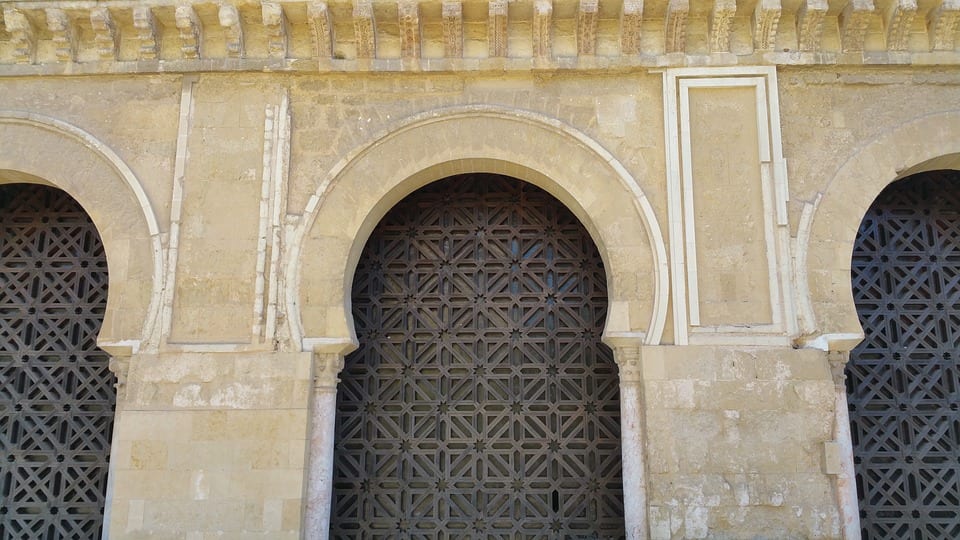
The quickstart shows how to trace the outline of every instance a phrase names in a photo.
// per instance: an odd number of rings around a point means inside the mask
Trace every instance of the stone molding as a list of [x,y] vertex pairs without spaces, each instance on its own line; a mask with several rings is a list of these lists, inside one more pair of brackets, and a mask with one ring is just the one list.
[[[129,0],[8,2],[3,8],[0,25],[0,75],[223,71],[463,71],[551,69],[596,69],[714,65],[960,64],[955,36],[960,16],[960,0],[939,0],[920,9],[914,0],[900,0],[883,9],[870,0],[807,0],[787,9],[779,0],[762,1],[748,14],[728,0],[714,0],[710,5],[692,9],[688,0],[625,1],[595,0],[525,0],[487,0],[483,10],[472,9],[465,16],[461,1],[444,0],[440,10],[429,1],[411,0],[252,0],[214,4],[193,0],[156,0],[148,4]],[[908,40],[910,22],[921,16],[927,40]],[[709,39],[687,40],[688,28],[709,28]],[[839,26],[841,42],[823,36],[824,23]],[[780,18],[796,21],[796,31],[780,32]],[[486,26],[483,35],[464,33],[464,24]],[[663,20],[662,24],[646,25],[641,39],[641,21]],[[442,35],[420,29],[442,27]],[[550,46],[558,43],[574,43],[574,48]]]

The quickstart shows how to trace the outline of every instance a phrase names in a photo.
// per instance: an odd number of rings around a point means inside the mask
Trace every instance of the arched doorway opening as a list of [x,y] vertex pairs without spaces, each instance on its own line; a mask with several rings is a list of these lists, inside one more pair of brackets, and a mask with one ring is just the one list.
[[115,399],[114,377],[108,368],[108,356],[95,345],[103,320],[107,298],[107,262],[101,238],[89,216],[75,200],[59,189],[37,184],[8,184],[0,186],[0,456],[0,537],[49,539],[68,538],[99,538],[102,530]]
[[593,538],[622,537],[624,533],[619,414],[619,379],[611,351],[599,342],[607,308],[605,271],[595,245],[577,218],[547,192],[512,178],[490,174],[466,174],[429,184],[397,204],[381,221],[365,247],[353,281],[352,313],[361,347],[346,359],[338,394],[330,537],[465,537],[514,538],[529,535]]
[[847,388],[861,524],[863,538],[960,538],[960,517],[956,510],[960,502],[960,321],[960,170],[940,170],[915,174],[890,184],[877,198],[860,224],[852,259],[852,279],[855,304],[866,338],[851,352],[847,370]]

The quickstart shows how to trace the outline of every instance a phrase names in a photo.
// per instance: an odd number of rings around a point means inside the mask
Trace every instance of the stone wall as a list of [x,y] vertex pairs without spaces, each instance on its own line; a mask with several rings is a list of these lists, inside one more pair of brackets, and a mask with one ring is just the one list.
[[[109,522],[111,538],[296,538],[302,534],[314,382],[312,351],[349,350],[354,339],[347,303],[354,262],[371,229],[391,205],[422,184],[464,171],[498,172],[539,184],[572,208],[598,242],[610,281],[611,305],[605,336],[610,344],[641,347],[642,405],[637,419],[645,446],[637,485],[647,491],[641,510],[651,538],[839,538],[845,523],[837,482],[835,385],[825,349],[843,349],[860,339],[849,291],[849,252],[860,215],[882,186],[930,159],[960,153],[957,68],[820,67],[759,70],[466,72],[462,73],[226,73],[0,78],[0,180],[54,183],[82,202],[103,232],[111,274],[110,313],[100,341],[113,355],[121,385],[113,447]],[[670,87],[696,84],[689,118],[672,116]],[[55,137],[42,121],[25,133],[21,120],[39,115],[66,124]],[[704,319],[697,324],[688,313],[690,284],[697,283]],[[691,256],[682,224],[696,230],[701,256]],[[689,164],[697,174],[691,198],[679,187]],[[752,196],[751,219],[729,209]],[[715,78],[740,87],[710,93]],[[863,173],[848,170],[851,163],[866,163]],[[786,193],[766,192],[779,181]],[[757,123],[766,114],[780,123]]]

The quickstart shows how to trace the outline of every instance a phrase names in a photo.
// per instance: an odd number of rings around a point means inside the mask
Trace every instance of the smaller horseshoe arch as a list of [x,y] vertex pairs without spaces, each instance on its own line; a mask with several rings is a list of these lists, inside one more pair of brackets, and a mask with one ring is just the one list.
[[349,295],[352,273],[366,239],[388,208],[414,190],[436,179],[462,173],[484,172],[508,175],[544,188],[571,209],[593,236],[608,267],[610,311],[605,329],[606,337],[638,337],[648,344],[659,343],[666,320],[668,285],[665,242],[651,205],[625,168],[596,142],[560,122],[528,112],[483,106],[426,112],[343,160],[310,201],[299,231],[295,233],[288,271],[295,286],[288,288],[288,312],[292,314],[291,337],[309,349],[304,338],[319,343],[355,343],[349,315]]

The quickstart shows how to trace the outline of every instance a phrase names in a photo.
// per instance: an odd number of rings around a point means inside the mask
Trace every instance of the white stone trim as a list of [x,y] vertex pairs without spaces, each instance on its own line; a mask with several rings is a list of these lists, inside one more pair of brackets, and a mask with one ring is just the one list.
[[184,77],[182,82],[178,129],[170,210],[170,224],[167,257],[166,275],[164,281],[160,335],[157,340],[161,343],[168,341],[171,332],[173,307],[176,284],[176,273],[179,251],[180,228],[182,215],[186,162],[188,158],[188,139],[192,122],[194,106],[193,92],[197,77]]

